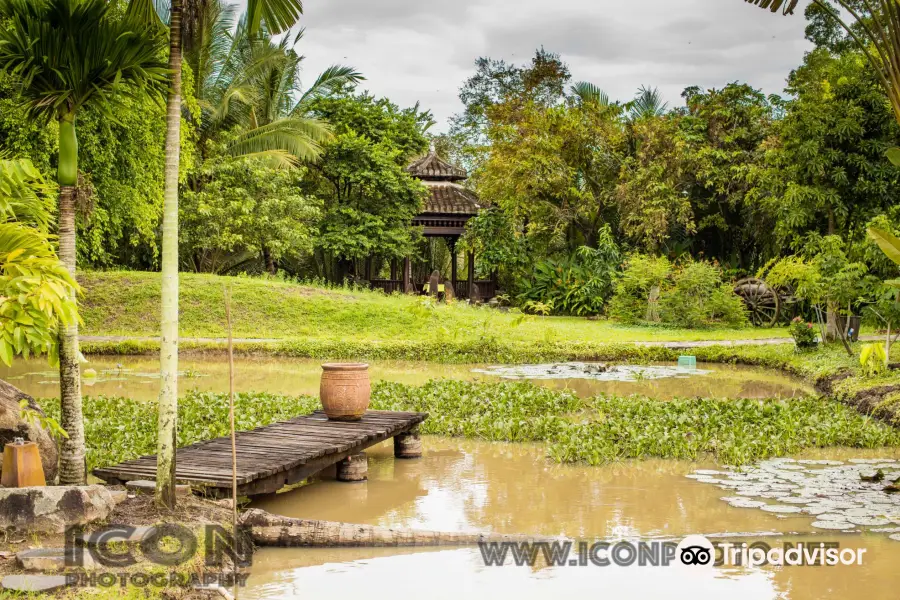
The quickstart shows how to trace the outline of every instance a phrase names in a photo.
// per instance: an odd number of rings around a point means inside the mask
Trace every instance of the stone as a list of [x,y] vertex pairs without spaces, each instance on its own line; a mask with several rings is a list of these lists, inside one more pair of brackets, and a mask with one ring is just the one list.
[[4,577],[1,584],[3,589],[13,591],[25,593],[29,593],[52,592],[63,588],[69,585],[71,581],[69,577],[61,575],[32,575],[8,575]]
[[[127,490],[142,494],[155,494],[156,482],[148,480],[134,480],[126,482],[125,486]],[[192,492],[191,487],[188,485],[177,484],[176,487],[176,496],[189,496]]]
[[67,527],[78,525],[83,525],[96,521],[106,519],[117,503],[117,498],[106,487],[99,485],[85,486],[34,487],[20,488],[0,488],[0,529],[13,529],[30,532],[53,533],[64,533]]
[[[74,549],[52,548],[40,548],[22,551],[16,554],[16,559],[20,567],[26,570],[47,572],[62,571],[68,566],[78,567],[88,569],[92,569],[97,566],[89,552],[82,552],[75,554]],[[67,553],[70,559],[68,565],[66,563]]]
[[48,431],[37,424],[29,422],[23,418],[20,402],[26,400],[28,409],[43,415],[44,414],[33,398],[7,382],[0,380],[0,449],[17,438],[34,442],[38,447],[45,478],[48,483],[55,482],[57,475],[58,451],[56,443]]
[[94,546],[120,542],[133,543],[142,541],[156,527],[152,526],[121,526],[119,527],[112,527],[87,533],[83,533],[77,536],[78,540],[85,544]]

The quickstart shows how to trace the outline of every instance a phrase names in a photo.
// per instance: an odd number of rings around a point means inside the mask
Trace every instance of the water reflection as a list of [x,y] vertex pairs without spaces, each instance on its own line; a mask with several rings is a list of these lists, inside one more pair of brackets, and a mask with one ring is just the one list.
[[[695,374],[673,371],[676,376],[659,379],[643,378],[638,380],[534,379],[535,383],[556,389],[570,389],[585,397],[602,393],[622,395],[641,394],[661,399],[703,396],[712,397],[787,398],[805,395],[813,391],[804,382],[775,371],[745,366],[701,364]],[[243,392],[255,391],[290,395],[305,394],[318,395],[321,360],[240,357],[236,359],[236,390]],[[128,396],[140,400],[155,401],[158,393],[158,359],[151,357],[126,356],[108,357],[92,356],[82,369],[95,371],[96,376],[83,378],[84,392],[91,395]],[[424,362],[370,361],[370,373],[373,381],[385,380],[417,385],[436,378],[497,381],[501,377],[480,372],[490,367],[483,365],[446,365]],[[227,362],[223,358],[186,356],[180,359],[179,391],[183,394],[191,390],[225,392],[228,388]],[[35,397],[58,397],[58,372],[49,368],[44,360],[16,360],[11,367],[0,366],[0,378],[9,381]]]
[[[471,530],[567,536],[586,539],[662,536],[677,538],[693,533],[747,532],[747,542],[760,532],[796,533],[802,536],[766,538],[769,543],[782,539],[839,540],[843,546],[868,548],[865,565],[857,567],[736,568],[706,572],[667,568],[554,568],[484,567],[477,550],[418,551],[385,549],[263,550],[256,557],[245,598],[321,597],[326,595],[392,598],[409,593],[434,598],[537,598],[587,594],[618,598],[734,598],[812,600],[823,598],[894,598],[889,589],[896,584],[896,562],[900,557],[900,544],[881,536],[850,536],[810,532],[809,520],[732,507],[718,498],[729,493],[684,476],[712,464],[654,460],[591,468],[551,464],[544,459],[543,450],[536,446],[426,438],[426,455],[418,461],[393,461],[389,444],[370,451],[368,484],[353,485],[324,480],[294,491],[261,499],[255,504],[268,511],[289,516],[440,530]],[[803,455],[812,458],[899,457],[897,449],[872,451],[822,450]]]

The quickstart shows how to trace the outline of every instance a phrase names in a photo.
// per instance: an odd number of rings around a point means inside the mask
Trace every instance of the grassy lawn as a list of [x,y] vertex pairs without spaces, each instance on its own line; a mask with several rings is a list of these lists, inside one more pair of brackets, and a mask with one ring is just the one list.
[[[753,339],[788,336],[786,328],[707,329],[695,330],[622,326],[613,322],[564,317],[527,317],[484,308],[471,308],[461,303],[430,307],[417,296],[386,296],[381,293],[312,287],[270,280],[190,274],[181,274],[181,332],[184,337],[222,337],[226,335],[223,293],[225,285],[232,287],[235,337],[258,338],[344,340],[350,337],[357,341],[426,341],[439,337],[459,344],[491,337],[507,342],[572,343],[593,343]],[[160,276],[155,273],[129,272],[84,272],[78,277],[85,291],[81,306],[84,335],[152,336],[159,334]]]

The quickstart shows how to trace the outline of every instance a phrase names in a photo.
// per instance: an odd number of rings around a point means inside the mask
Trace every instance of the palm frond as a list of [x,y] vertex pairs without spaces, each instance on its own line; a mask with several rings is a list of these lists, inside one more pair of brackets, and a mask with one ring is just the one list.
[[583,103],[595,103],[604,106],[609,106],[610,100],[608,94],[597,86],[589,82],[581,81],[571,86],[570,91],[576,97]]
[[793,14],[796,7],[799,4],[799,0],[745,0],[746,2],[762,7],[760,8],[771,10],[773,13],[778,11],[783,8],[783,15],[789,15]]
[[269,124],[260,126],[242,133],[226,147],[227,154],[233,157],[242,157],[277,151],[283,151],[303,161],[315,161],[321,153],[321,143],[331,137],[330,128],[324,123],[315,119],[301,118],[284,118]]
[[292,114],[305,112],[310,102],[314,99],[329,95],[347,85],[354,85],[366,79],[352,67],[339,65],[332,65],[320,74],[314,83],[302,95],[292,110]]
[[665,114],[668,109],[668,103],[664,102],[658,88],[649,88],[642,85],[635,99],[631,104],[631,118],[635,120],[643,118],[661,116]]
[[302,0],[248,0],[247,5],[248,24],[251,33],[256,33],[263,26],[273,34],[279,34],[286,31],[296,24],[303,12]]
[[77,111],[82,106],[91,103],[105,113],[113,115],[113,108],[121,98],[149,95],[162,102],[162,93],[168,81],[168,68],[160,59],[165,47],[164,31],[136,21],[136,17],[115,18],[110,12],[113,5],[105,0],[3,0],[2,10],[9,24],[0,29],[0,72],[11,74],[18,83],[22,102],[31,117],[49,119]]

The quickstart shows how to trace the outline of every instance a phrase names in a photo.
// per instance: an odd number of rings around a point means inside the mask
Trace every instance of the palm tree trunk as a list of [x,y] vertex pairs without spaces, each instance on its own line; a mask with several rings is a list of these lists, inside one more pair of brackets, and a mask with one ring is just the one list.
[[[62,440],[59,456],[59,482],[65,485],[81,485],[86,483],[86,456],[80,376],[78,338],[78,324],[74,321],[71,325],[61,328],[59,334],[59,349],[61,425],[69,437]],[[75,129],[74,114],[68,113],[59,119],[59,155],[58,180],[60,185],[58,222],[59,244],[59,257],[74,278],[76,271],[75,188],[77,181],[77,139]],[[74,289],[70,293],[72,302],[76,301]]]
[[[59,357],[61,412],[61,425],[68,435],[68,439],[62,439],[59,466],[59,482],[64,485],[82,485],[86,483],[85,444],[79,362],[78,323],[74,321],[71,325],[61,328],[59,335]],[[76,270],[75,231],[75,187],[68,185],[61,185],[59,196],[59,257],[73,276]],[[72,302],[76,301],[74,291],[70,292]]]
[[182,0],[172,0],[170,15],[170,49],[169,66],[172,78],[167,105],[167,129],[165,151],[166,155],[162,239],[161,339],[160,364],[161,378],[159,400],[157,477],[156,500],[159,505],[171,508],[175,508],[175,456],[177,423],[178,318],[179,291],[178,272],[178,187],[179,183],[182,65],[181,30]]

